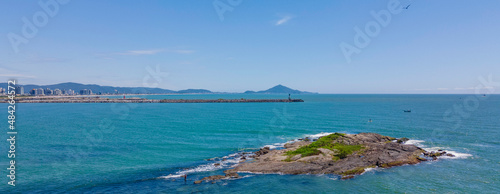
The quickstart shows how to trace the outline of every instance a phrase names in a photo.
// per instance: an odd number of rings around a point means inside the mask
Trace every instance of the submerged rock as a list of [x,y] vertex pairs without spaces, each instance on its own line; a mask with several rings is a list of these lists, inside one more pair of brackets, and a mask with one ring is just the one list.
[[456,156],[452,154],[442,150],[438,150],[437,152],[431,151],[432,152],[427,152],[423,153],[424,156],[432,158],[434,160],[436,160],[438,157],[443,156],[454,157]]
[[229,171],[224,171],[225,175],[216,175],[205,177],[200,180],[195,181],[194,184],[198,184],[203,182],[204,181],[212,181],[212,185],[214,182],[215,181],[223,179],[236,178],[240,178],[239,174],[235,173],[237,172]]
[[265,147],[259,150],[260,151],[255,152],[255,156],[260,156],[266,154],[270,152],[270,148],[269,147]]

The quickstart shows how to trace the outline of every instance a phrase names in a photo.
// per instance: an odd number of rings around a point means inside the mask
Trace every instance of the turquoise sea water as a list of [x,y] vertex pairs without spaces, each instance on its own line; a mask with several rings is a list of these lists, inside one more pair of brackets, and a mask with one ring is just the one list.
[[[137,193],[298,193],[373,193],[377,192],[440,193],[500,193],[500,155],[500,96],[450,95],[296,95],[292,97],[305,99],[304,103],[262,103],[152,104],[17,104],[16,121],[18,133],[16,144],[16,187],[7,186],[8,142],[4,140],[0,142],[1,172],[0,193],[100,193],[104,192]],[[348,133],[373,132],[395,137],[407,137],[427,149],[444,149],[457,154],[456,158],[441,158],[435,161],[386,169],[375,169],[349,180],[340,180],[334,175],[282,175],[242,174],[245,178],[194,185],[193,181],[203,177],[218,174],[238,161],[231,155],[243,151],[252,151],[266,145],[273,145],[323,132],[341,132]],[[281,95],[251,95],[221,94],[216,95],[139,96],[149,98],[287,98]],[[0,104],[0,118],[4,118],[0,125],[2,139],[7,139],[7,104]],[[228,156],[222,166],[214,167],[214,162],[205,159]],[[188,174],[187,184],[177,175]],[[404,109],[411,109],[412,113],[403,113]]]

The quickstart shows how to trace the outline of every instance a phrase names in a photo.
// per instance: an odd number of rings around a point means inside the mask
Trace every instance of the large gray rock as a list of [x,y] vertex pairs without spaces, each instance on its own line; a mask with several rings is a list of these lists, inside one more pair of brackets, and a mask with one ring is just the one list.
[[331,150],[323,148],[318,148],[318,150],[322,153],[326,155],[334,156],[335,154],[335,152]]
[[301,157],[296,155],[287,160],[283,159],[285,153],[291,150],[295,150],[302,146],[308,145],[313,142],[308,142],[300,141],[286,145],[286,149],[282,150],[258,150],[259,154],[253,162],[248,162],[240,164],[235,168],[227,171],[235,172],[242,171],[258,173],[306,174],[340,174],[345,176],[362,173],[365,168],[378,166],[379,167],[385,168],[407,164],[415,164],[421,162],[418,158],[424,151],[420,148],[413,145],[408,145],[392,142],[393,138],[373,133],[362,133],[358,134],[348,134],[336,139],[334,143],[341,143],[349,145],[363,145],[365,148],[346,157],[341,159],[335,159],[335,151],[323,148],[319,148],[320,154],[306,157]]
[[270,173],[293,174],[341,174],[343,179],[353,178],[353,175],[363,173],[365,168],[377,167],[386,168],[408,164],[415,164],[428,160],[419,156],[423,153],[428,157],[434,158],[446,155],[446,152],[439,152],[427,153],[422,149],[414,145],[408,145],[391,141],[397,139],[373,133],[361,133],[359,134],[347,134],[332,140],[331,144],[338,143],[346,145],[362,145],[364,148],[342,158],[337,156],[337,150],[332,150],[324,148],[317,148],[319,154],[303,157],[299,154],[290,157],[286,152],[296,150],[301,147],[311,144],[312,142],[301,141],[285,144],[285,149],[279,150],[272,150],[267,147],[261,149],[255,153],[255,160],[241,163],[233,169],[224,171],[225,176],[217,175],[203,178],[202,180],[217,180],[227,178],[237,178],[240,176],[236,172]]

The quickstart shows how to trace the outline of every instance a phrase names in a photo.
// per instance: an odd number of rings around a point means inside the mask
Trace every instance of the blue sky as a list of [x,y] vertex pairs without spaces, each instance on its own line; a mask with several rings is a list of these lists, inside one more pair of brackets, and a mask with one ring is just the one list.
[[[268,1],[233,0],[197,1],[192,0],[172,1],[130,1],[118,0],[100,1],[96,0],[60,2],[57,10],[49,6],[53,16],[38,3],[57,2],[53,0],[19,1],[0,1],[0,79],[16,78],[22,84],[52,84],[64,82],[74,82],[115,86],[143,86],[149,70],[159,68],[162,77],[155,82],[158,87],[176,90],[191,88],[202,88],[214,91],[241,92],[248,90],[262,90],[280,84],[296,89],[324,93],[473,93],[483,78],[500,82],[500,0],[470,1],[399,0],[402,6],[411,6],[396,13],[389,12],[391,19],[384,26],[372,16],[371,11],[378,13],[388,11],[390,0],[370,1],[286,1],[282,0]],[[356,28],[367,34],[366,25],[375,23],[380,26],[378,30],[373,26],[369,43],[358,48],[360,52],[351,54],[350,61],[345,57],[340,45],[344,43],[355,46]],[[22,35],[26,25],[23,18],[34,25],[37,31]],[[25,42],[12,43],[12,34],[24,38]],[[499,85],[484,85],[499,94]],[[227,9],[224,13],[214,8],[214,2],[222,9]]]

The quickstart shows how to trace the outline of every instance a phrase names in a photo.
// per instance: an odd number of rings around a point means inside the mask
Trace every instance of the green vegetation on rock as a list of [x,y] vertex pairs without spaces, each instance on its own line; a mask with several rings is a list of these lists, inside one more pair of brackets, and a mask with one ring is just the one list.
[[362,145],[348,145],[344,144],[336,143],[334,147],[334,149],[338,150],[340,152],[335,156],[338,157],[341,159],[345,158],[349,155],[356,151],[360,150],[364,148]]
[[346,157],[356,151],[360,150],[364,148],[362,145],[349,145],[342,143],[335,143],[333,141],[345,136],[345,134],[339,133],[335,133],[320,138],[316,141],[306,146],[303,146],[293,151],[287,151],[286,153],[289,157],[285,161],[291,161],[290,158],[295,155],[299,154],[303,157],[311,156],[313,155],[317,155],[321,153],[317,148],[323,148],[338,152],[333,159],[335,160],[342,159]]
[[398,138],[397,143],[403,143],[409,140],[408,138],[404,137],[399,139]]

